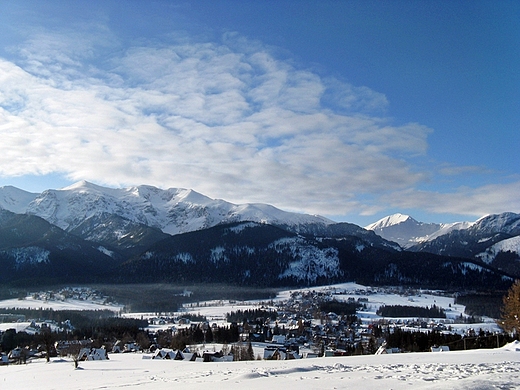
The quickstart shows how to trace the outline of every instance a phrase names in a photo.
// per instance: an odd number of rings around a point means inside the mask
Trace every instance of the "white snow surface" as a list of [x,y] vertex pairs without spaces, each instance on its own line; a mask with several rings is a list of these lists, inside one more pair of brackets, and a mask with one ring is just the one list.
[[499,252],[512,252],[518,255],[520,254],[520,236],[516,236],[511,238],[500,241],[490,247],[486,249],[486,251],[481,253],[477,255],[481,260],[487,263],[491,263]]
[[34,214],[65,230],[71,230],[85,220],[105,213],[118,215],[131,221],[158,228],[169,234],[175,234],[208,228],[221,223],[247,221],[294,226],[311,223],[327,225],[335,222],[320,216],[286,212],[266,204],[245,204],[237,205],[222,200],[210,198],[190,189],[172,188],[165,190],[146,185],[117,189],[103,187],[82,181],[59,190],[47,190],[39,194],[33,194],[11,187],[0,187],[0,207],[13,212]]
[[21,214],[25,213],[28,204],[32,202],[36,198],[38,194],[27,192],[12,186],[6,186],[4,187],[0,187],[0,208],[8,210],[15,213]]
[[450,233],[451,231],[468,229],[476,223],[474,222],[463,221],[465,222],[456,222],[452,223],[440,224],[440,229],[434,233],[424,237],[420,238],[418,242],[429,241],[434,239],[440,236]]
[[104,304],[103,302],[90,300],[67,299],[59,300],[46,300],[36,299],[28,295],[25,299],[16,299],[0,300],[0,308],[5,309],[19,308],[24,309],[38,309],[69,310],[110,310],[116,312],[123,310],[123,305],[111,304]]
[[396,225],[404,222],[411,218],[410,216],[404,214],[398,213],[391,215],[383,218],[365,227],[366,230],[373,230],[382,229],[387,227]]
[[0,367],[1,388],[38,389],[71,389],[94,390],[103,388],[152,389],[156,390],[177,388],[188,389],[205,389],[209,388],[262,390],[267,388],[278,389],[411,389],[518,389],[520,385],[520,343],[516,342],[499,349],[428,353],[419,353],[320,358],[285,361],[260,361],[205,363],[168,360],[143,359],[143,355],[138,353],[110,354],[109,360],[80,362],[78,370],[74,368],[73,362],[65,358],[53,358],[49,364],[44,359],[34,360],[25,365],[12,365]]

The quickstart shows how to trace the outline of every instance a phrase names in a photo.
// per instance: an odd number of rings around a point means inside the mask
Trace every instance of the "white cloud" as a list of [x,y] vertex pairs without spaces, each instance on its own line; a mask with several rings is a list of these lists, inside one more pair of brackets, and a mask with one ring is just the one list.
[[520,181],[514,181],[506,184],[491,184],[475,187],[460,187],[451,191],[442,192],[422,191],[412,189],[396,192],[384,197],[382,201],[395,207],[408,208],[420,208],[429,212],[443,214],[447,213],[479,217],[488,214],[495,214],[510,211],[518,212],[520,209],[520,199],[518,195],[520,192]]
[[[374,203],[363,203],[362,198],[384,196],[387,203],[409,207],[420,205],[437,212],[458,212],[469,192],[482,207],[497,207],[502,200],[488,197],[494,191],[482,189],[482,194],[463,189],[451,196],[439,195],[438,206],[432,206],[431,195],[412,190],[429,176],[414,167],[410,159],[427,154],[429,128],[413,123],[397,126],[378,116],[389,106],[385,96],[366,87],[356,87],[297,68],[287,61],[279,60],[257,42],[245,47],[243,37],[227,35],[224,43],[176,41],[122,48],[105,58],[106,48],[118,44],[114,35],[102,28],[92,35],[40,32],[19,49],[23,59],[16,64],[0,58],[0,136],[2,140],[0,176],[62,172],[73,180],[85,179],[108,185],[152,184],[161,187],[191,187],[210,196],[237,202],[268,202],[284,208],[331,215],[370,213],[374,210]],[[448,198],[450,206],[441,204]]]

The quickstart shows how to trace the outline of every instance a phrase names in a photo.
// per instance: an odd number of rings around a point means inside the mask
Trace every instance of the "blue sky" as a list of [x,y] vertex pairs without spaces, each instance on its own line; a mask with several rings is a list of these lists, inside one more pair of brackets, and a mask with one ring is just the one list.
[[0,3],[0,186],[11,185],[33,192],[63,187],[81,179],[112,187],[148,184],[162,188],[177,187],[192,188],[208,196],[237,203],[254,202],[269,203],[283,209],[324,215],[337,220],[365,225],[389,214],[402,211],[428,223],[473,220],[487,213],[520,212],[520,24],[520,2],[509,1],[302,1],[4,1]]

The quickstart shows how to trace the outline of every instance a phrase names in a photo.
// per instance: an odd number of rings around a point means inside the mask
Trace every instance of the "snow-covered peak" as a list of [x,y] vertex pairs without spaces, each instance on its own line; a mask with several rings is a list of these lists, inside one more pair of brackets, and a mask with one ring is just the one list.
[[0,209],[4,209],[15,213],[22,214],[26,212],[26,206],[36,198],[38,194],[25,191],[12,186],[5,186],[0,188]]
[[98,188],[98,186],[94,184],[84,180],[83,180],[72,184],[72,185],[65,187],[60,190],[65,191],[69,191],[82,190],[93,189]]
[[374,231],[375,233],[388,240],[396,242],[403,247],[407,248],[419,243],[432,240],[438,237],[446,234],[454,230],[466,229],[474,225],[474,223],[466,222],[460,222],[443,224],[419,222],[408,215],[397,213],[383,218],[376,222],[365,227],[365,229]]
[[366,230],[376,230],[381,229],[400,224],[407,221],[411,220],[417,222],[413,218],[407,215],[399,213],[397,213],[383,218],[374,223],[371,224],[365,227]]
[[0,207],[19,213],[27,213],[39,216],[67,231],[71,231],[88,219],[105,215],[116,215],[130,221],[161,229],[164,233],[175,234],[208,228],[223,223],[242,221],[248,221],[293,226],[312,224],[328,225],[335,223],[323,217],[287,212],[265,204],[247,204],[237,205],[221,200],[210,198],[191,189],[175,188],[164,190],[151,186],[144,185],[133,187],[116,189],[99,186],[85,181],[80,181],[70,186],[57,190],[47,190],[39,194],[29,194],[25,196],[11,195],[17,188],[0,189]]

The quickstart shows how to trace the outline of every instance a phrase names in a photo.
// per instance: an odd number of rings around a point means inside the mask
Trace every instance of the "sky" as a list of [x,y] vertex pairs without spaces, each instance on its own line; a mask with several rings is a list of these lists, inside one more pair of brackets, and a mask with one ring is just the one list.
[[237,0],[201,1],[27,1],[1,0],[0,11],[0,186],[12,185],[31,192],[62,188],[80,180],[115,188],[146,184],[165,189],[173,187],[190,188],[211,197],[238,203],[268,203],[285,210],[315,214],[364,226],[394,212],[406,213],[424,222],[451,222],[476,219],[486,214],[520,210],[520,3],[516,1],[339,1],[321,0],[241,1]]

